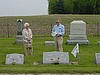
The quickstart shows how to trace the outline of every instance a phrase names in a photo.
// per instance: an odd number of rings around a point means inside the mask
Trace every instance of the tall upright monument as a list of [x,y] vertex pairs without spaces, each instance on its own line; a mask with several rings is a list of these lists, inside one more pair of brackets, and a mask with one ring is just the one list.
[[22,33],[23,25],[22,19],[17,19],[17,33],[16,40],[16,44],[20,44],[23,43]]
[[89,41],[87,40],[86,31],[86,23],[84,21],[80,20],[75,20],[76,21],[72,21],[70,24],[70,33],[68,41],[67,39],[67,44],[78,44],[76,43],[81,44],[89,44]]

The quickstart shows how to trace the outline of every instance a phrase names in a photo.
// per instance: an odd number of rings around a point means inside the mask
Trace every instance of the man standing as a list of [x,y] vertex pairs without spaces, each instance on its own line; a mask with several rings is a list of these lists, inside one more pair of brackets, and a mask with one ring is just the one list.
[[33,54],[32,41],[32,31],[29,27],[29,23],[25,23],[24,26],[24,28],[22,32],[24,45],[26,56],[28,55],[28,51],[32,56]]
[[56,52],[57,51],[63,52],[62,44],[63,42],[63,37],[62,36],[64,35],[65,31],[64,25],[61,24],[59,20],[56,21],[56,26],[55,24],[52,30],[52,34],[55,34],[51,36],[54,36],[54,40]]

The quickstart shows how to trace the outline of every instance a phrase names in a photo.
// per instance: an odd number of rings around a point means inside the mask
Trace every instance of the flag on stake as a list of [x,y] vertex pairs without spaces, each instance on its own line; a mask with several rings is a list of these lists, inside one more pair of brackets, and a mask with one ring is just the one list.
[[73,49],[71,53],[74,55],[75,58],[78,52],[79,54],[79,45],[77,44]]

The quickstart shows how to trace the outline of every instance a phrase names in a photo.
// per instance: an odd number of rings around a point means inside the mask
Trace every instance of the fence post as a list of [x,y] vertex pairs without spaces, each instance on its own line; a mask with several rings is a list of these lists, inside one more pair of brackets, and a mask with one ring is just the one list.
[[99,36],[99,26],[98,22],[96,23],[97,27],[97,36]]
[[51,34],[52,32],[52,22],[51,24]]
[[9,39],[9,24],[7,22],[7,36]]

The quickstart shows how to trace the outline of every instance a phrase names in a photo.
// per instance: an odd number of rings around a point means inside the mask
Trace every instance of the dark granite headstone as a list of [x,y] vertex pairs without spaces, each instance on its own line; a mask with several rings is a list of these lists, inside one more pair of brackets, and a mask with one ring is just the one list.
[[23,22],[22,24],[22,19],[18,19],[17,22],[17,30],[16,43],[18,44],[23,43],[22,33],[23,25],[22,26]]

